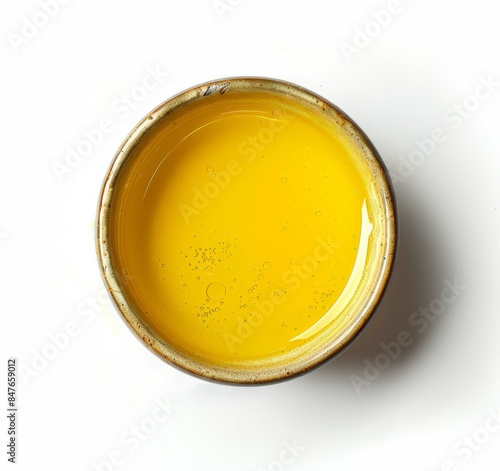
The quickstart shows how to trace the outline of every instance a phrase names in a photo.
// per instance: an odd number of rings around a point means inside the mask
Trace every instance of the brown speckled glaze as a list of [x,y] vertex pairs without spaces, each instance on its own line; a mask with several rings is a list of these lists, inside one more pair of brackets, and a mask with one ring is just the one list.
[[[130,133],[115,156],[106,176],[101,192],[98,208],[96,230],[97,253],[103,279],[118,310],[130,328],[144,344],[161,358],[172,365],[201,378],[229,384],[264,384],[292,378],[307,372],[334,358],[346,349],[366,326],[378,308],[387,290],[395,262],[398,234],[394,194],[387,170],[375,148],[363,131],[343,112],[336,106],[312,92],[292,83],[272,79],[253,77],[237,77],[213,81],[193,87],[169,99],[146,116]],[[266,91],[289,97],[313,107],[343,127],[362,152],[371,170],[373,178],[385,204],[382,211],[385,216],[386,240],[386,249],[378,267],[377,278],[360,311],[352,314],[356,317],[355,325],[332,342],[317,346],[313,351],[309,351],[293,361],[284,358],[281,362],[270,364],[263,363],[255,364],[243,369],[234,367],[230,364],[214,364],[199,358],[189,357],[175,350],[152,332],[143,322],[128,302],[120,288],[120,281],[114,269],[108,244],[110,214],[114,192],[123,164],[129,160],[136,145],[147,132],[175,109],[187,103],[202,102],[205,96],[217,93],[237,93],[245,90]]]

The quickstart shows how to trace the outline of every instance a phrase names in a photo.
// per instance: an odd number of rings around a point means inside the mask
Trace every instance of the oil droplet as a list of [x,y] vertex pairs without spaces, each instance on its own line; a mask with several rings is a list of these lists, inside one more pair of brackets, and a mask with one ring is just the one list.
[[164,264],[161,265],[163,269],[164,268],[167,266]]
[[213,273],[213,268],[211,266],[207,266],[204,270],[205,274],[208,275],[212,275]]
[[211,174],[212,173],[214,172],[214,168],[211,166],[207,166],[206,169],[207,172]]
[[261,124],[263,124],[263,120],[259,120],[259,124],[263,125]]
[[275,109],[272,109],[272,114],[273,118],[277,118],[278,119],[280,118],[280,114],[279,110]]
[[224,285],[222,283],[218,282],[213,282],[208,285],[206,291],[207,297],[213,300],[219,300],[223,299],[226,293],[226,289]]
[[270,262],[266,261],[263,265],[263,268],[267,270],[269,270],[271,267],[272,266]]
[[287,177],[282,177],[281,180],[282,183],[287,183]]
[[315,214],[317,216],[321,216],[321,211],[316,211]]
[[260,280],[264,279],[264,275],[263,274],[259,274],[258,277],[259,281]]
[[291,258],[290,260],[290,264],[295,265],[297,262],[298,261],[294,258]]

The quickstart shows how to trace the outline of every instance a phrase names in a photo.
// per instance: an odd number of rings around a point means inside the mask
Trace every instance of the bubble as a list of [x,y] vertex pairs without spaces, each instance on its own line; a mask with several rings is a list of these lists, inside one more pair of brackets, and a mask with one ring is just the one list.
[[212,275],[213,273],[213,268],[212,266],[209,266],[205,267],[204,271],[206,275]]
[[259,124],[263,125],[261,124],[263,124],[263,120],[259,120]]
[[294,258],[291,258],[290,260],[290,264],[295,265],[297,262],[298,261]]
[[187,287],[187,283],[186,285],[184,282],[183,287]]
[[287,183],[287,177],[282,177],[281,180],[282,183]]
[[211,166],[207,166],[206,169],[207,172],[211,174],[214,172],[214,168]]
[[213,300],[219,300],[223,299],[226,293],[226,289],[224,285],[222,283],[218,282],[213,282],[208,285],[206,291],[207,297]]
[[271,267],[272,266],[270,262],[266,261],[265,263],[264,261],[263,267],[264,269],[269,270]]
[[259,274],[258,277],[259,281],[260,280],[264,279],[264,275],[263,274]]
[[280,118],[280,114],[281,114],[279,110],[275,109],[272,109],[272,114],[273,118],[278,119]]
[[167,266],[164,264],[161,265],[163,269],[164,268]]
[[316,211],[315,214],[317,216],[321,216],[321,211]]

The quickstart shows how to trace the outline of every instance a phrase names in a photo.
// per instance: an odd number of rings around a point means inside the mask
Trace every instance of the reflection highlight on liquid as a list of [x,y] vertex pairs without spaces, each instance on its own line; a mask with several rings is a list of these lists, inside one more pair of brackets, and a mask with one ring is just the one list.
[[362,278],[367,260],[369,240],[373,227],[369,217],[365,198],[361,211],[361,227],[359,247],[354,266],[349,279],[342,292],[333,306],[327,311],[323,317],[308,329],[290,340],[291,342],[299,340],[305,340],[313,336],[338,318],[352,299],[359,285]]

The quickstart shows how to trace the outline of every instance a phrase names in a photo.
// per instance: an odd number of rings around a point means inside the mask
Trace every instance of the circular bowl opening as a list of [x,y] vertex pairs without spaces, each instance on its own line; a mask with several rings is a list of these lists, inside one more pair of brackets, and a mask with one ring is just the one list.
[[257,384],[287,379],[306,372],[339,354],[360,332],[377,309],[388,284],[394,262],[397,235],[394,198],[388,174],[377,151],[361,129],[339,108],[312,92],[291,83],[265,78],[231,78],[198,85],[162,103],[134,128],[116,154],[104,182],[97,215],[97,250],[103,278],[119,312],[141,341],[170,364],[205,379],[236,384]]

